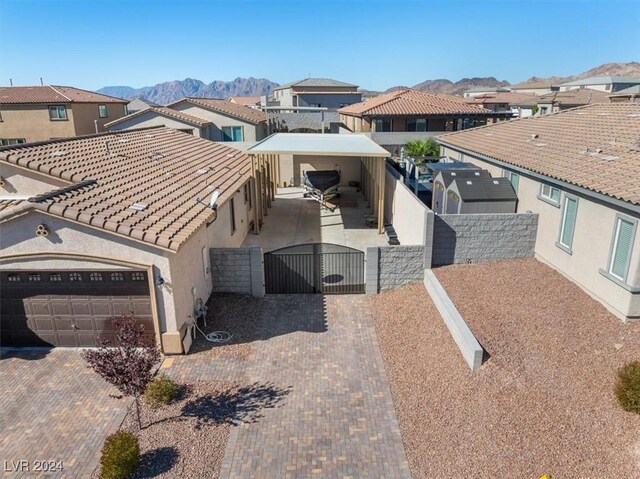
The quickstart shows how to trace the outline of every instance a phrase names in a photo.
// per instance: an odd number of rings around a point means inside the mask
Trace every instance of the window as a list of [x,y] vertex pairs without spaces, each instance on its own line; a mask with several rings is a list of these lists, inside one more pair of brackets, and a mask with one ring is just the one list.
[[80,282],[82,281],[82,277],[81,273],[75,272],[71,272],[73,273],[69,273],[69,281],[72,282]]
[[392,123],[390,119],[374,119],[373,122],[374,132],[391,132],[392,130]]
[[26,142],[24,138],[18,138],[14,139],[0,139],[0,146],[14,145],[18,144],[22,144]]
[[130,114],[129,110],[127,105],[124,105],[123,112],[124,110],[124,115],[126,116]]
[[228,127],[222,127],[223,137],[223,141],[244,141],[243,132],[243,127],[239,126],[232,126]]
[[419,118],[417,119],[407,119],[406,127],[406,131],[415,132],[423,132],[427,131],[427,120],[423,118]]
[[102,275],[102,273],[98,272],[91,272],[89,276],[90,276],[90,281],[100,282],[103,280]]
[[61,274],[57,273],[51,273],[49,276],[49,281],[52,282],[60,282],[62,281],[62,277]]
[[111,282],[112,281],[124,281],[124,274],[121,272],[112,272],[110,275]]
[[571,253],[572,243],[574,235],[577,212],[577,206],[578,202],[577,198],[571,196],[565,195],[561,217],[562,219],[560,229],[559,239],[557,246],[569,253]]
[[516,194],[518,193],[519,179],[519,175],[513,172],[503,170],[505,176],[510,182]]
[[11,282],[19,282],[21,281],[21,277],[20,274],[16,273],[14,274],[9,274],[8,277],[8,281]]
[[236,231],[235,210],[234,199],[232,198],[229,203],[230,207],[230,213],[231,229],[232,233]]
[[48,107],[49,111],[50,120],[67,120],[67,113],[65,105],[51,105]]
[[560,202],[560,191],[559,189],[546,184],[541,184],[540,192],[538,198],[555,206],[559,206]]
[[108,117],[108,113],[107,106],[105,105],[100,105],[98,106],[99,112],[99,117],[102,118],[106,118]]
[[131,275],[131,280],[134,281],[144,281],[145,279],[145,274],[141,272],[133,272]]
[[32,282],[36,282],[41,280],[40,275],[39,273],[29,273],[28,276],[28,281]]
[[626,281],[636,228],[636,223],[621,217],[617,217],[615,225],[609,261],[609,265],[607,269],[608,273],[621,281],[626,282]]
[[546,115],[548,110],[549,109],[545,106],[541,106],[543,107],[540,107],[540,114],[542,115]]

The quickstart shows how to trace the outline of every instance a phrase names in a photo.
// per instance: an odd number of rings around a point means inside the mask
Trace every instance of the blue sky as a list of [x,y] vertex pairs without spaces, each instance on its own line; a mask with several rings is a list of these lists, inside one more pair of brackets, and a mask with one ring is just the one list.
[[263,77],[282,83],[310,76],[329,77],[354,83],[369,89],[384,89],[396,85],[412,85],[427,79],[491,76],[517,83],[533,75],[542,76],[575,74],[606,62],[640,61],[640,1],[630,0],[585,0],[527,1],[505,0],[380,1],[370,0],[335,1],[331,0],[267,1],[236,0],[216,1],[67,1],[0,0],[0,84],[38,84],[41,76],[48,84],[66,84],[94,90],[106,85],[148,86],[159,82],[190,77],[207,82],[248,76]]

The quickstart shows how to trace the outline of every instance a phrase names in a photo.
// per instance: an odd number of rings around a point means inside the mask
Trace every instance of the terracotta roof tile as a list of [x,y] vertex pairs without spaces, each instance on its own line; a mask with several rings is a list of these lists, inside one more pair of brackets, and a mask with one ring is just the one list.
[[234,103],[239,104],[247,106],[252,105],[256,105],[260,103],[261,96],[237,96],[236,97],[232,97],[228,100]]
[[266,120],[266,116],[264,112],[260,110],[226,100],[206,98],[193,98],[189,97],[168,105],[169,109],[182,102],[188,102],[219,113],[238,118],[254,123],[258,123]]
[[[230,147],[167,128],[150,128],[122,131],[76,138],[0,148],[0,160],[59,177],[71,178],[76,184],[30,199],[30,206],[57,215],[171,249],[176,250],[212,216],[212,210],[195,200],[200,197],[206,203],[214,188],[222,192],[218,204],[223,205],[250,176],[250,160],[246,154]],[[148,205],[139,212],[130,207],[135,203]]]
[[353,104],[338,110],[339,113],[355,116],[416,115],[473,114],[492,114],[494,113],[479,106],[467,104],[462,98],[458,100],[450,96],[438,95],[410,89],[402,89],[377,96],[359,103]]
[[166,107],[152,107],[120,118],[104,125],[107,129],[134,118],[143,115],[154,113],[160,116],[176,119],[198,127],[205,126],[212,123],[211,121],[191,115]]
[[636,205],[640,205],[640,105],[627,103],[594,104],[539,117],[531,117],[504,122],[440,136],[438,142],[456,147],[572,184]]
[[583,88],[579,89],[554,92],[540,96],[537,103],[541,104],[550,103],[555,105],[576,106],[580,106],[595,103],[609,103],[609,93],[604,92],[594,89]]
[[0,87],[0,104],[23,104],[46,103],[118,103],[127,104],[128,100],[118,98],[72,87],[64,86],[48,86],[20,86]]
[[495,93],[486,93],[463,99],[466,103],[479,105],[490,104],[497,104],[499,103],[512,105],[535,104],[539,98],[536,94],[501,92],[497,92]]

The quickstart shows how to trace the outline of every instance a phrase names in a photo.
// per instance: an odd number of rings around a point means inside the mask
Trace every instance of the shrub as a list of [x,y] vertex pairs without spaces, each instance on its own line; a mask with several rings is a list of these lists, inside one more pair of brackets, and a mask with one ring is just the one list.
[[101,477],[104,479],[123,479],[133,473],[140,459],[140,452],[138,438],[133,434],[129,432],[121,430],[107,437],[105,440],[100,461],[101,465]]
[[177,391],[177,386],[167,375],[163,374],[150,381],[145,390],[144,395],[145,402],[153,408],[159,407],[162,404],[169,404],[175,396]]
[[627,364],[618,370],[618,378],[615,387],[615,394],[622,408],[626,411],[640,414],[640,362],[634,361]]

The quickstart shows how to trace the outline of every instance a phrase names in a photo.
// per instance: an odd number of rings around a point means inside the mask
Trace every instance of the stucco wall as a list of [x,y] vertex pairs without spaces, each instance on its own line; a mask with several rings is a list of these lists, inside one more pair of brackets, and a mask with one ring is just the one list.
[[[555,268],[581,287],[619,317],[640,318],[640,295],[628,291],[601,274],[599,270],[607,268],[614,227],[617,213],[638,219],[638,216],[624,209],[599,201],[574,189],[562,188],[560,206],[568,192],[578,198],[576,222],[571,254],[556,246],[560,229],[562,208],[548,203],[538,198],[541,180],[528,175],[520,174],[519,183],[517,213],[531,211],[539,215],[535,252],[536,258]],[[636,232],[630,264],[628,282],[630,286],[640,285],[640,233]],[[493,176],[503,176],[502,168],[466,154],[464,159],[490,171]],[[453,157],[458,153],[445,147],[445,154]]]
[[7,139],[23,138],[28,142],[42,141],[54,138],[70,137],[75,136],[74,117],[74,113],[71,108],[70,104],[66,104],[67,110],[67,120],[51,120],[49,117],[48,104],[41,105],[2,105],[0,128],[0,138]]
[[180,103],[172,106],[172,108],[193,116],[211,121],[214,125],[209,125],[209,138],[213,141],[223,141],[222,127],[227,126],[239,126],[243,127],[244,137],[244,141],[257,141],[264,138],[263,125],[261,126],[229,116],[214,112],[204,108],[188,103]]
[[432,264],[436,266],[450,264],[473,262],[474,263],[534,256],[538,216],[534,214],[469,214],[461,215],[436,215],[433,232],[433,251]]
[[431,235],[429,225],[433,220],[433,212],[409,190],[402,180],[399,174],[387,165],[385,181],[385,208],[384,213],[385,221],[392,223],[401,245],[425,245]]
[[0,198],[27,198],[71,184],[71,183],[32,171],[21,168],[4,162],[0,162],[0,177],[5,178],[5,185],[0,188]]
[[145,112],[137,116],[129,118],[109,128],[110,131],[114,131],[126,129],[161,126],[181,130],[189,129],[193,130],[193,135],[199,137],[208,138],[208,131],[207,127],[199,128],[194,125],[174,119],[163,116],[158,114],[153,111],[145,111]]
[[84,135],[96,133],[96,127],[95,123],[97,120],[98,132],[106,131],[104,124],[108,123],[124,116],[125,114],[125,104],[107,103],[101,103],[107,107],[107,118],[99,118],[99,107],[100,103],[74,103],[72,106],[74,117],[75,135]]

